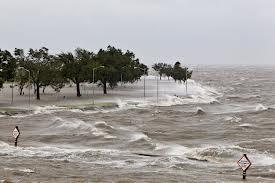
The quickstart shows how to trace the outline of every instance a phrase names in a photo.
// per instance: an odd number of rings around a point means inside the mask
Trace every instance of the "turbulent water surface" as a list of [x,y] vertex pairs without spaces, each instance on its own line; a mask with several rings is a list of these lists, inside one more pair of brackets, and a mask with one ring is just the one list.
[[[275,95],[274,91],[275,77],[275,68],[265,67],[209,67],[194,68],[194,78],[188,81],[188,95],[186,96],[184,84],[180,84],[164,79],[159,82],[157,99],[157,82],[154,76],[146,77],[146,98],[143,100],[143,80],[133,85],[118,87],[106,100],[117,103],[117,107],[99,108],[67,108],[54,106],[32,107],[36,110],[29,113],[8,115],[2,115],[0,119],[0,182],[6,180],[17,182],[137,182],[242,182],[242,172],[236,162],[245,152],[253,164],[247,173],[248,182],[275,182]],[[15,125],[19,125],[21,132],[18,148],[13,147],[13,138],[11,133]]]

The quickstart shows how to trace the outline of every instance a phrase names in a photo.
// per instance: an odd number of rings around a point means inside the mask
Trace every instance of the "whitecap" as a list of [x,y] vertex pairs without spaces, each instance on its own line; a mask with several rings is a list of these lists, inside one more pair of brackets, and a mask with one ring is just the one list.
[[135,142],[141,140],[146,140],[147,141],[151,139],[148,137],[148,136],[141,132],[134,132],[133,135],[132,133],[129,141],[131,142]]
[[244,123],[239,125],[241,127],[255,127],[257,126],[249,123]]
[[23,169],[19,169],[19,171],[26,173],[35,173],[35,171],[31,169],[25,168]]
[[50,114],[57,111],[63,110],[65,109],[64,107],[60,107],[53,105],[49,106],[34,106],[32,110],[34,111],[34,114]]
[[234,123],[238,123],[242,121],[242,118],[240,117],[232,116],[234,117],[230,116],[226,116],[228,117],[225,117],[225,121],[229,121]]
[[267,110],[267,107],[263,106],[265,105],[259,104],[257,105],[255,110],[258,111],[262,111]]
[[197,107],[197,109],[196,114],[200,115],[205,114],[205,112],[201,107]]

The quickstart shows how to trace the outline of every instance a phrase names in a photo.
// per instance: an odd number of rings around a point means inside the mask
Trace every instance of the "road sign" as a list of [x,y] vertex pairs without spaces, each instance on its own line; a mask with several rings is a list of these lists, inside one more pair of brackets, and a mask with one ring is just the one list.
[[18,127],[19,126],[16,126],[13,131],[13,135],[16,140],[19,136],[20,134]]
[[251,165],[252,164],[248,158],[246,154],[245,153],[242,157],[237,163],[242,169],[244,171],[246,171]]

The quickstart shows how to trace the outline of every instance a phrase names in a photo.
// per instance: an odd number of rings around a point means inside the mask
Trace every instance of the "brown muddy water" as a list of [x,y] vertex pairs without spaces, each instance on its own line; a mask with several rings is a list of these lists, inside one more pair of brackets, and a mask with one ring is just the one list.
[[[158,102],[157,100],[156,79],[153,75],[146,78],[146,98],[143,100],[143,80],[131,86],[118,87],[106,101],[118,104],[107,108],[100,107],[95,109],[89,108],[73,107],[67,108],[50,105],[42,107],[32,106],[32,112],[4,115],[0,116],[0,181],[23,182],[242,182],[242,172],[236,162],[245,153],[253,164],[247,172],[247,182],[275,182],[275,68],[267,67],[226,67],[208,66],[194,69],[194,78],[188,82],[188,95],[185,94],[185,85],[164,79],[159,81]],[[17,124],[21,132],[17,148],[13,146],[14,140],[12,136],[12,131]]]

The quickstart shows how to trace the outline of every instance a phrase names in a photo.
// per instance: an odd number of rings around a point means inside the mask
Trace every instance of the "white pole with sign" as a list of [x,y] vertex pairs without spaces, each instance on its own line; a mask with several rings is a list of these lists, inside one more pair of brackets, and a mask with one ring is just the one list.
[[15,127],[12,134],[13,134],[13,136],[15,139],[15,147],[17,147],[17,141],[19,137],[20,133],[18,126],[15,126]]
[[246,172],[252,164],[248,158],[246,154],[243,154],[242,158],[241,159],[237,161],[237,163],[241,168],[243,171],[243,179],[246,179]]

